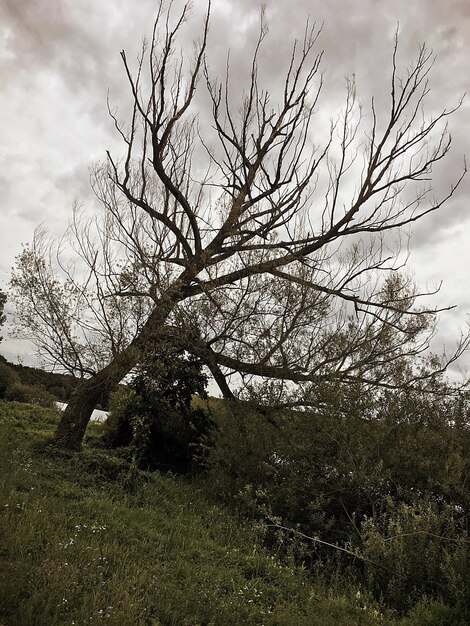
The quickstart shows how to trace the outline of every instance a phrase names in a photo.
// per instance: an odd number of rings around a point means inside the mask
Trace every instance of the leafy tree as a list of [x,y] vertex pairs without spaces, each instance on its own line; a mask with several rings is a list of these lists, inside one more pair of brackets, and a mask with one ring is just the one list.
[[[122,124],[113,108],[109,111],[123,143],[123,154],[95,167],[91,183],[104,212],[90,221],[76,209],[68,235],[77,256],[75,265],[53,254],[54,247],[42,233],[20,256],[11,282],[20,314],[19,331],[33,339],[43,354],[84,378],[54,434],[59,446],[79,447],[93,409],[103,391],[111,390],[140,360],[148,344],[172,343],[175,351],[186,350],[206,362],[226,398],[233,396],[229,374],[237,372],[242,383],[253,377],[283,381],[281,396],[298,385],[297,402],[302,403],[305,390],[327,380],[387,387],[426,387],[468,344],[465,336],[451,355],[429,361],[425,354],[433,335],[436,309],[419,307],[421,293],[402,272],[402,249],[390,250],[390,234],[439,209],[453,195],[461,176],[438,198],[429,183],[431,170],[445,158],[452,143],[445,124],[453,108],[427,118],[424,111],[433,56],[423,45],[414,63],[400,75],[397,41],[393,51],[389,110],[378,111],[373,100],[368,116],[358,101],[354,81],[347,82],[344,108],[325,135],[324,117],[318,118],[322,81],[322,53],[316,50],[319,32],[308,24],[301,40],[294,42],[279,89],[270,93],[263,84],[261,67],[267,32],[264,16],[250,62],[246,89],[239,93],[231,89],[229,62],[226,76],[219,80],[211,75],[211,61],[206,52],[209,29],[208,11],[191,59],[176,44],[190,12],[187,4],[176,18],[161,1],[151,39],[133,70],[124,51],[121,55],[129,85],[133,110],[129,124]],[[198,124],[196,93],[205,87],[210,106],[211,123]],[[397,378],[396,358],[408,364]]]
[[144,468],[168,470],[179,473],[201,470],[205,465],[215,426],[207,411],[193,406],[193,397],[196,393],[200,398],[206,398],[207,376],[203,373],[201,361],[187,353],[175,354],[158,354],[150,352],[138,367],[129,384],[132,393],[121,392],[118,397],[112,404],[112,412],[106,424],[104,439],[111,446],[132,445],[135,460]]

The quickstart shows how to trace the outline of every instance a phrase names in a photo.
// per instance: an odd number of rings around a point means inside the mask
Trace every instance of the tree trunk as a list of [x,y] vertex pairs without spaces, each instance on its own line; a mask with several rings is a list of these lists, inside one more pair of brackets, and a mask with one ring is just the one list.
[[103,392],[108,392],[117,386],[122,379],[135,365],[138,359],[138,349],[132,344],[120,354],[104,368],[92,377],[81,382],[72,397],[62,416],[54,435],[54,442],[61,447],[69,449],[80,449],[85,432],[93,411]]
[[168,333],[168,329],[165,325],[165,320],[177,301],[181,298],[182,288],[185,279],[190,280],[192,275],[185,271],[160,299],[155,308],[139,333],[125,350],[114,357],[110,363],[92,377],[83,381],[77,388],[64,412],[54,435],[54,440],[58,446],[69,449],[79,449],[92,413],[103,392],[111,392],[137,363],[141,352],[150,343],[156,344]]

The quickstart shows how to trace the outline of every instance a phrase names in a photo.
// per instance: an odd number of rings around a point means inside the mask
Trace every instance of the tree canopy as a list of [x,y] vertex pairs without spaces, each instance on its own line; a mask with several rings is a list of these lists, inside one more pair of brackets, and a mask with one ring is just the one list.
[[[389,110],[377,109],[373,99],[367,111],[359,101],[354,80],[347,80],[344,107],[332,120],[326,134],[321,108],[323,54],[319,48],[319,30],[308,23],[301,38],[294,41],[276,90],[266,87],[260,67],[270,38],[262,12],[258,39],[248,62],[248,82],[241,93],[232,88],[229,58],[225,76],[213,76],[208,51],[210,5],[191,55],[178,42],[189,16],[189,4],[177,15],[161,1],[150,40],[144,46],[135,68],[121,51],[132,104],[131,118],[123,123],[112,105],[107,105],[124,150],[95,167],[91,182],[100,207],[91,218],[77,207],[65,238],[56,246],[40,231],[20,256],[11,282],[20,314],[19,331],[30,337],[49,362],[84,379],[55,434],[59,444],[78,446],[96,400],[103,390],[112,388],[138,363],[145,346],[171,343],[175,351],[186,350],[204,361],[227,398],[233,396],[232,373],[243,390],[263,380],[275,380],[279,403],[304,403],[320,381],[355,383],[392,388],[435,388],[436,377],[464,351],[469,339],[464,336],[450,355],[428,356],[438,309],[420,304],[423,295],[405,272],[406,252],[400,242],[400,232],[441,207],[455,192],[465,170],[438,197],[432,189],[432,171],[447,155],[452,144],[446,121],[459,104],[428,116],[425,109],[433,58],[426,46],[420,46],[412,66],[400,70],[397,37],[391,55]],[[204,91],[210,109],[198,112],[196,95]]]

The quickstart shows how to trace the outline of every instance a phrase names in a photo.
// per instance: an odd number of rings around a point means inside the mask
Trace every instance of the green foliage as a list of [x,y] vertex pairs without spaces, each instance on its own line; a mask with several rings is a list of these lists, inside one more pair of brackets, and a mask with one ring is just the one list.
[[411,392],[389,392],[375,395],[359,386],[331,388],[324,386],[316,391],[316,409],[308,411],[276,411],[246,403],[224,405],[216,412],[220,436],[211,459],[217,492],[265,525],[267,542],[283,553],[294,555],[314,571],[334,576],[338,568],[371,590],[377,598],[401,613],[408,610],[422,597],[454,608],[463,624],[469,618],[466,608],[470,594],[468,558],[469,536],[465,525],[470,509],[468,478],[470,474],[470,431],[465,398],[428,397]]
[[45,407],[51,407],[55,404],[56,398],[45,389],[36,386],[19,384],[11,386],[5,396],[7,400],[36,404]]
[[190,355],[184,353],[174,355],[150,354],[140,366],[129,384],[130,391],[119,390],[114,396],[111,403],[111,415],[108,421],[104,435],[104,440],[113,447],[131,445],[135,461],[141,468],[167,470],[183,474],[204,468],[211,441],[214,424],[206,410],[192,406],[193,395],[205,396],[207,378],[202,371],[201,363]]
[[20,379],[17,373],[10,367],[4,362],[0,362],[0,398],[5,398],[9,390],[13,387],[20,384]]
[[433,501],[424,496],[415,499],[412,505],[390,499],[385,510],[375,520],[367,519],[362,525],[362,552],[367,559],[365,563],[365,572],[369,588],[389,604],[402,611],[409,609],[420,597],[444,598],[448,606],[453,607],[454,614],[464,623],[470,622],[470,608],[468,602],[470,595],[470,544],[463,517],[455,509]]
[[[4,307],[6,300],[6,295],[0,288],[0,328],[5,323],[6,319],[6,318],[4,314]],[[1,342],[3,338],[1,335],[0,338],[0,342]]]
[[[154,472],[143,472],[138,466],[139,454],[152,441],[150,428],[145,438],[135,417],[143,396],[135,389],[121,387],[112,398],[112,414],[108,424],[92,426],[83,454],[65,453],[45,445],[58,414],[31,405],[0,403],[5,428],[2,437],[6,458],[18,453],[8,470],[0,467],[7,487],[17,459],[26,456],[33,475],[40,474],[49,486],[30,484],[41,493],[50,492],[57,499],[47,505],[52,511],[67,503],[55,522],[61,528],[59,544],[71,530],[60,515],[79,518],[78,524],[112,527],[105,554],[112,567],[105,580],[123,596],[110,592],[109,606],[117,606],[129,623],[145,623],[145,616],[124,605],[132,598],[114,576],[125,578],[161,623],[345,624],[462,625],[469,623],[470,569],[468,528],[470,459],[470,431],[466,398],[426,397],[411,393],[387,392],[375,397],[360,388],[318,389],[318,406],[312,411],[276,411],[246,403],[192,397],[161,375],[156,389],[169,391],[167,397],[150,395],[152,410],[165,407],[157,419],[180,418],[175,408],[185,398],[187,408],[208,410],[217,424],[209,459],[209,471],[189,484]],[[20,588],[28,598],[31,585],[19,562],[35,571],[35,548],[21,548],[19,536],[11,540],[19,549],[12,561],[25,581],[6,587],[13,598]],[[85,596],[98,582],[83,573],[87,545],[99,553],[99,547],[86,536],[72,568],[67,558],[73,580],[83,585]],[[52,570],[37,576],[58,598],[61,581],[54,578],[62,552],[51,550]],[[107,436],[121,435],[134,444],[111,451],[96,447],[102,429]],[[274,578],[261,543],[271,551],[287,579]],[[139,571],[147,583],[156,571],[166,591],[148,589],[139,580]],[[20,494],[29,493],[28,472],[11,480]],[[40,522],[25,515],[25,525],[18,529],[26,538]],[[222,553],[210,543],[216,534],[221,545],[236,545],[239,552]],[[241,531],[233,520],[244,519],[251,538],[235,539]],[[177,583],[171,577],[172,568],[158,560],[167,557],[177,563]],[[215,496],[231,506],[232,516],[212,504]],[[146,549],[154,559],[152,565],[136,566],[143,558]],[[60,623],[66,613],[60,612],[49,623]],[[42,601],[36,596],[34,610],[43,611]],[[63,596],[70,604],[72,581]],[[221,518],[227,534],[218,536]],[[11,606],[23,606],[23,599],[18,596]],[[294,564],[303,564],[301,579]],[[122,544],[123,568],[117,555]],[[70,534],[75,546],[81,539]],[[252,541],[253,551],[243,549]],[[15,529],[9,517],[9,533]]]
[[16,371],[22,384],[29,386],[41,387],[47,391],[60,401],[67,402],[71,397],[77,385],[77,379],[72,376],[53,372],[49,372],[41,369],[17,364],[9,364],[10,367]]
[[34,385],[28,385],[22,384],[21,378],[16,370],[5,362],[0,362],[0,397],[9,400],[14,401],[31,403],[46,407],[52,407],[56,398],[43,387]]
[[305,571],[280,561],[259,545],[257,529],[246,523],[241,525],[231,513],[210,502],[195,484],[155,472],[145,473],[126,463],[112,451],[85,447],[81,453],[64,452],[47,444],[58,416],[55,412],[30,405],[0,402],[0,590],[0,616],[10,626],[104,623],[144,625],[148,624],[280,626],[330,626],[360,624],[367,626],[388,623],[376,603],[353,587],[330,588],[310,580]]
[[102,438],[105,445],[114,448],[118,448],[128,446],[132,443],[133,436],[132,419],[132,408],[136,400],[136,393],[129,387],[120,384],[117,390],[110,395],[109,407],[110,411],[108,418],[103,425],[103,433]]
[[[17,386],[23,386],[30,388],[41,389],[49,394],[55,400],[67,402],[75,389],[77,383],[77,379],[68,375],[60,374],[18,364],[9,363],[7,360],[0,356],[0,398],[6,397],[6,391],[7,387]],[[28,399],[28,391],[19,391],[8,398],[11,399],[28,402],[33,400]],[[107,399],[103,397],[103,404],[106,405]],[[20,400],[20,396],[25,398],[25,400]]]
[[408,618],[406,618],[401,622],[403,626],[467,626],[468,622],[462,618],[459,608],[446,605],[442,601],[431,600],[424,598],[417,603],[417,604],[411,612]]

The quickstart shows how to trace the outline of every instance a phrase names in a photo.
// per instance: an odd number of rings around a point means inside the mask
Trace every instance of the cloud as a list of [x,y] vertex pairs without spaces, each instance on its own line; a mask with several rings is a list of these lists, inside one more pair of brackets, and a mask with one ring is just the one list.
[[[112,103],[119,106],[124,119],[129,93],[118,52],[125,48],[131,61],[137,58],[143,37],[150,34],[156,4],[153,0],[113,2],[109,0],[53,3],[43,0],[4,0],[0,5],[0,112],[2,123],[0,162],[0,280],[4,285],[21,241],[30,241],[35,226],[44,221],[56,234],[65,228],[74,199],[93,202],[88,180],[88,167],[110,148],[119,155],[121,147],[105,108],[108,89]],[[411,63],[421,42],[426,41],[438,56],[431,77],[428,111],[430,115],[455,104],[463,93],[470,90],[469,62],[470,12],[469,0],[394,0],[358,0],[345,8],[344,0],[296,0],[292,2],[270,0],[265,4],[269,33],[260,61],[261,82],[274,91],[283,78],[294,38],[302,38],[308,16],[323,28],[318,44],[324,51],[325,88],[318,127],[325,127],[344,101],[346,75],[354,75],[366,111],[374,94],[379,107],[387,105],[394,33],[399,25],[399,58],[402,71]],[[415,226],[412,244],[417,273],[430,281],[443,278],[450,283],[445,295],[458,297],[467,290],[466,268],[470,261],[466,233],[470,229],[469,184],[466,180],[446,208],[431,215]],[[249,67],[247,63],[259,32],[260,3],[252,0],[214,0],[209,43],[210,68],[213,75],[223,76],[229,48],[233,93],[241,96]],[[470,134],[470,103],[465,103],[449,122],[455,145],[448,159],[436,168],[434,182],[436,193],[442,193],[460,173]],[[194,21],[189,23],[181,41],[186,51],[190,51],[205,9],[205,3],[196,2],[193,7]],[[175,1],[175,13],[181,6],[181,0]],[[467,299],[461,298],[463,308],[469,306]],[[463,318],[455,315],[452,324]]]

